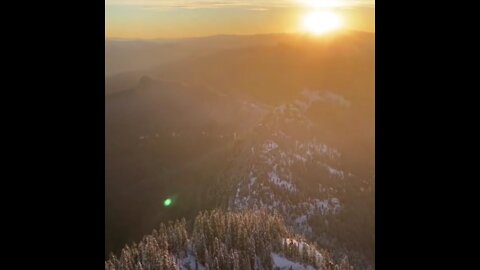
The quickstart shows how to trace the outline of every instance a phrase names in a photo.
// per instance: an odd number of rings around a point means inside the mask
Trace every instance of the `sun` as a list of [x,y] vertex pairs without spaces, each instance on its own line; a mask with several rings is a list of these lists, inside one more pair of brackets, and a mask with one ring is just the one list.
[[340,17],[336,14],[332,12],[328,11],[315,11],[308,14],[303,17],[302,24],[302,30],[316,35],[320,35],[329,32],[339,29],[342,25],[342,21]]

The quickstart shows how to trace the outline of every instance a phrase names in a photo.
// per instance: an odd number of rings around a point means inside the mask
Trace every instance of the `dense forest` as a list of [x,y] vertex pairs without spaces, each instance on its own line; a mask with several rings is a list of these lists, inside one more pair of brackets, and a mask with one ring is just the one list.
[[336,269],[340,270],[353,269],[346,257],[338,261],[334,260],[329,252],[305,241],[301,236],[293,234],[285,225],[282,217],[276,213],[268,213],[264,211],[231,211],[213,210],[199,213],[190,229],[185,219],[173,222],[163,223],[149,235],[144,236],[140,242],[125,246],[118,257],[112,253],[105,263],[105,270],[134,270],[213,269],[251,270],[284,269]]

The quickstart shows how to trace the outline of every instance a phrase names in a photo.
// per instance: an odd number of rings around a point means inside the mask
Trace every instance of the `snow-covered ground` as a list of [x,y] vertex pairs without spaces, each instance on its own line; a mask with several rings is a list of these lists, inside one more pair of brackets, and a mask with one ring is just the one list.
[[[314,266],[308,265],[304,265],[294,261],[290,260],[279,254],[275,253],[271,253],[272,260],[273,264],[273,269],[288,270],[292,269],[293,270],[315,270]],[[196,258],[190,254],[189,256],[183,259],[177,260],[179,265],[179,270],[207,270],[204,266],[197,262]],[[260,265],[258,269],[261,269]]]
[[180,270],[206,270],[206,268],[204,266],[197,262],[197,261],[196,257],[195,257],[190,254],[188,256],[180,260],[179,261],[178,265],[179,263]]
[[284,180],[279,177],[275,171],[273,171],[268,173],[269,181],[270,182],[281,188],[285,189],[291,192],[295,192],[297,190],[295,186],[289,181]]
[[[308,117],[306,112],[314,102],[332,102],[342,106],[348,106],[349,101],[340,96],[327,92],[323,92],[306,89],[298,99],[291,103],[282,104],[273,108],[268,116],[256,125],[261,128],[261,139],[248,147],[249,162],[247,171],[235,174],[235,177],[241,176],[242,180],[237,183],[235,193],[232,199],[230,207],[236,209],[274,209],[284,216],[287,222],[296,228],[299,232],[309,234],[313,231],[309,224],[310,217],[318,215],[334,215],[342,210],[342,202],[338,195],[338,188],[347,180],[354,176],[349,172],[344,170],[341,165],[341,152],[334,147],[318,140],[313,133],[311,137],[299,137],[295,135],[300,128],[302,133],[307,134],[313,123]],[[312,182],[311,178],[316,176],[309,175],[310,179],[302,179],[310,173],[305,169],[313,169],[317,175],[318,182]],[[313,185],[312,190],[308,190],[308,196],[304,196],[307,181]],[[311,192],[318,185],[322,186],[314,196]],[[299,198],[294,196],[299,193]]]
[[274,270],[277,266],[280,270],[291,270],[289,269],[296,270],[315,270],[315,268],[310,265],[303,265],[299,263],[295,262],[294,262],[278,254],[274,253],[272,253],[273,266]]

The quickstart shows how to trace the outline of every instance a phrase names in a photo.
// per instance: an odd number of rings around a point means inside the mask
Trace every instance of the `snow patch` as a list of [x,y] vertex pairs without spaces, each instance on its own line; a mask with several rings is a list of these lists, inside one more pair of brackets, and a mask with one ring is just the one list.
[[281,270],[290,270],[288,269],[295,270],[315,270],[315,268],[309,265],[303,266],[303,265],[296,262],[294,262],[276,253],[272,253],[271,255],[273,262],[273,268],[275,269],[276,267]]
[[268,173],[269,181],[270,182],[275,184],[276,185],[289,191],[292,192],[296,191],[296,188],[292,183],[285,180],[283,180],[279,177],[275,171],[273,171]]
[[263,144],[264,152],[265,153],[269,153],[269,152],[278,148],[278,144],[273,141],[269,141]]
[[257,177],[252,177],[251,176],[250,181],[248,185],[249,189],[251,189],[251,187],[255,184]]
[[351,102],[342,96],[335,94],[331,92],[323,92],[306,89],[302,91],[302,95],[308,99],[309,103],[316,102],[316,101],[331,102],[343,107],[349,107],[351,103]]
[[339,177],[339,178],[344,179],[344,172],[340,170],[338,170],[330,166],[325,164],[324,166],[326,167],[331,175]]
[[180,268],[180,270],[196,270],[194,269],[201,270],[206,270],[206,268],[198,262],[196,258],[193,256],[189,254],[188,256],[180,260],[178,264]]

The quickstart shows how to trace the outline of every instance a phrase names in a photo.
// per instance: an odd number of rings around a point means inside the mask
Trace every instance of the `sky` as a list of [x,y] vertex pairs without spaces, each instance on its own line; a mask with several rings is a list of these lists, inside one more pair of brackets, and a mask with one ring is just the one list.
[[197,37],[224,34],[292,33],[302,31],[301,21],[312,12],[326,12],[333,13],[342,20],[342,28],[346,29],[375,32],[375,0],[226,0],[222,1],[216,0],[105,0],[105,34],[107,38],[145,39]]

